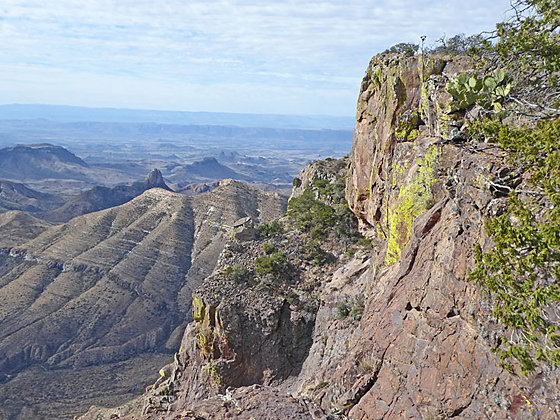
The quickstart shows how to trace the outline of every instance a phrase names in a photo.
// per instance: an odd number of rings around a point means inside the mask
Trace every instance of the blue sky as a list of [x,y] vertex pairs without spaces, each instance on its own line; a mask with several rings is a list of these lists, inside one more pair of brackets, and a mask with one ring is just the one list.
[[0,103],[35,103],[199,111],[298,114],[353,115],[360,82],[371,56],[398,42],[418,42],[421,35],[428,35],[427,45],[444,35],[470,34],[493,29],[496,22],[504,19],[510,0],[430,0],[306,0],[261,1],[249,0],[0,0]]

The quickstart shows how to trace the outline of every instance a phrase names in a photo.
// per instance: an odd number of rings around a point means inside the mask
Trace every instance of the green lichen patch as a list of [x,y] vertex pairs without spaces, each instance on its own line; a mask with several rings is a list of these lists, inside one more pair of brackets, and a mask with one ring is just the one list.
[[204,317],[205,310],[205,306],[200,297],[196,296],[194,296],[192,302],[192,316],[194,321],[201,321]]
[[438,130],[439,134],[442,138],[447,140],[449,138],[450,126],[450,117],[448,113],[442,109],[442,107],[438,104],[440,103],[436,103],[437,123]]
[[387,222],[389,235],[387,252],[385,260],[386,264],[392,264],[396,262],[400,259],[402,250],[410,239],[412,232],[412,226],[415,219],[429,209],[430,205],[433,201],[432,192],[432,186],[435,180],[433,173],[435,165],[438,159],[439,151],[437,146],[431,146],[423,158],[417,160],[418,169],[414,175],[412,181],[408,184],[400,187],[399,194],[396,206],[388,208],[388,218]]
[[428,122],[429,122],[429,105],[430,101],[429,92],[429,87],[428,82],[423,81],[421,85],[420,92],[420,96],[419,111],[421,118]]
[[374,87],[377,89],[381,86],[381,68],[378,64],[370,70],[368,74],[371,81]]
[[395,135],[398,141],[413,141],[418,137],[419,131],[418,129],[422,121],[418,112],[409,112],[402,115],[399,119],[398,125],[395,130]]
[[205,303],[199,296],[194,296],[192,301],[193,319],[196,323],[195,328],[195,340],[199,356],[204,360],[215,360],[221,357],[223,346],[227,347],[227,338],[223,333],[223,323],[217,307],[214,305]]
[[212,384],[216,386],[220,386],[222,382],[221,379],[220,370],[218,365],[214,363],[210,363],[203,366],[202,371],[209,377]]

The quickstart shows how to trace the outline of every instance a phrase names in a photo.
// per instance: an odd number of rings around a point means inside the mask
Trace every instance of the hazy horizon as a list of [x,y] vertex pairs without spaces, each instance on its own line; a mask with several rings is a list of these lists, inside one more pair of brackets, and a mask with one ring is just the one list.
[[427,35],[426,45],[433,45],[439,37],[464,33],[468,35],[494,29],[510,7],[508,0],[499,0],[491,3],[474,0],[467,7],[460,1],[317,0],[309,2],[259,2],[252,0],[181,1],[169,0],[162,2],[122,0],[117,2],[101,0],[47,2],[36,0],[4,0],[0,6],[0,40],[4,47],[0,53],[0,86],[5,104],[47,104],[102,108],[262,114],[353,116],[363,71],[372,56],[399,42],[419,42],[422,35]]
[[[247,113],[200,112],[146,109],[120,108],[106,107],[102,108],[43,104],[0,104],[0,122],[4,123],[13,120],[28,120],[32,125],[34,120],[48,120],[61,123],[82,122],[127,123],[143,123],[193,125],[234,126],[243,127],[284,129],[323,130],[353,130],[355,123],[355,116],[347,116],[309,115],[285,114]],[[0,128],[5,125],[0,123]]]
[[[149,108],[122,106],[124,107],[112,106],[96,106],[65,104],[41,103],[36,103],[0,102],[0,107],[45,107],[76,108],[98,110],[123,111],[142,111],[172,113],[212,114],[237,115],[255,115],[289,117],[291,116],[302,117],[309,117],[313,118],[317,117],[336,118],[355,118],[355,111],[345,115],[300,113],[281,113],[259,112],[258,111],[252,112],[217,111],[203,110],[160,108]],[[0,119],[3,119],[2,115],[0,115]]]

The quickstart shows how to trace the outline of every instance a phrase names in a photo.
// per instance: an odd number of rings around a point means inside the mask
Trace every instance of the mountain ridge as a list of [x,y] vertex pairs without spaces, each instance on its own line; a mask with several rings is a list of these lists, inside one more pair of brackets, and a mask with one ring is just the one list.
[[72,106],[51,105],[13,104],[0,105],[1,119],[23,119],[42,118],[63,121],[118,121],[203,124],[228,125],[236,125],[253,127],[258,126],[278,128],[310,128],[353,129],[353,117],[346,117],[311,115],[306,116],[274,114],[249,114],[206,112],[172,111],[149,110],[118,108],[96,108]]
[[[5,238],[0,255],[0,371],[8,381],[0,385],[0,394],[9,395],[21,386],[20,378],[29,377],[33,365],[42,365],[46,370],[39,375],[48,385],[56,381],[55,372],[98,370],[108,366],[133,366],[136,360],[151,366],[177,349],[190,308],[190,293],[213,268],[223,245],[223,239],[231,225],[240,217],[249,215],[257,220],[265,221],[285,211],[285,199],[275,194],[262,193],[236,181],[228,181],[211,192],[189,197],[159,188],[152,188],[125,204],[74,218],[69,223],[45,228],[36,237],[22,243]],[[102,396],[108,401],[115,396],[103,390],[104,384],[96,383],[87,385],[87,377],[71,379],[83,390],[72,398],[77,409],[53,413],[53,418],[78,412],[77,407]],[[0,416],[10,419],[25,407],[32,409],[34,396],[32,391],[18,403],[3,401]],[[153,380],[153,371],[144,369],[143,374],[136,378],[136,386],[144,386]],[[53,405],[41,405],[46,413],[56,409],[57,390],[46,384]],[[11,237],[19,237],[21,230],[12,224]],[[158,182],[161,178],[157,173],[151,179]]]
[[0,149],[0,177],[9,179],[24,180],[28,179],[33,180],[48,178],[66,178],[70,176],[83,180],[87,178],[84,172],[90,166],[85,162],[76,156],[63,147],[41,142],[40,144],[20,145]]
[[160,188],[169,191],[173,191],[167,185],[164,180],[160,170],[154,168],[148,175],[145,181],[137,181],[129,185],[118,185],[114,187],[109,187],[97,186],[91,189],[87,190],[72,198],[63,205],[48,212],[39,213],[38,216],[48,221],[56,223],[66,222],[74,217],[112,207],[118,206],[127,202],[148,190],[154,188]]

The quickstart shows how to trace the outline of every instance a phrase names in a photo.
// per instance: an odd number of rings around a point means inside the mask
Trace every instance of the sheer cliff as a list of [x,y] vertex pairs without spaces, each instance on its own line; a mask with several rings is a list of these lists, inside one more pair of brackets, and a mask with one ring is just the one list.
[[[462,57],[382,55],[372,58],[362,83],[357,108],[356,134],[348,161],[315,163],[296,179],[287,215],[280,220],[283,229],[267,227],[259,240],[230,240],[226,246],[212,275],[205,278],[193,295],[193,320],[187,327],[174,362],[162,369],[158,381],[140,398],[115,409],[92,408],[82,419],[320,419],[497,419],[524,418],[557,419],[560,415],[560,372],[545,364],[529,375],[514,374],[500,366],[500,359],[493,351],[503,327],[492,318],[489,299],[467,277],[473,266],[475,244],[487,250],[493,245],[484,228],[484,222],[504,209],[507,197],[494,185],[512,171],[503,152],[493,144],[465,142],[464,130],[474,113],[454,110],[445,84],[460,72],[471,71],[472,64]],[[367,240],[348,235],[327,215],[336,214],[344,220],[344,209],[336,206],[341,177],[346,171],[346,200],[358,223]],[[527,180],[520,176],[513,185],[523,191]],[[306,260],[310,248],[315,256]]]

